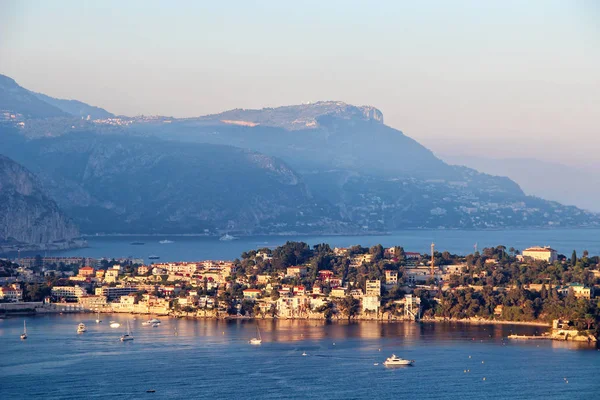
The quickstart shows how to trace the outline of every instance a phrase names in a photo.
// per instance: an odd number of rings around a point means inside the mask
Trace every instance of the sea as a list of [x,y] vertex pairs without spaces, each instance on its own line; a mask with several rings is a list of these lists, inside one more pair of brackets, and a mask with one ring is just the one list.
[[[435,243],[436,250],[464,255],[472,253],[475,249],[481,250],[485,247],[502,245],[522,250],[531,246],[553,246],[558,252],[570,256],[574,249],[580,254],[587,249],[591,255],[600,254],[600,229],[526,229],[521,230],[407,230],[395,231],[385,235],[347,236],[263,236],[241,237],[236,240],[223,241],[216,237],[194,236],[87,236],[88,248],[49,252],[41,254],[57,256],[80,256],[96,258],[140,258],[148,262],[152,261],[148,257],[153,255],[160,257],[160,261],[185,261],[233,259],[239,258],[242,252],[267,247],[273,248],[281,245],[288,241],[303,241],[311,245],[327,243],[332,247],[345,247],[359,244],[368,247],[378,244],[385,246],[403,246],[406,251],[429,253],[431,244]],[[168,240],[173,243],[161,244],[161,240]],[[144,245],[132,245],[139,241]]]
[[[595,399],[600,391],[600,351],[594,346],[552,341],[514,341],[506,338],[510,333],[539,334],[547,328],[541,327],[506,325],[472,325],[456,323],[419,323],[343,322],[271,320],[237,320],[227,321],[162,318],[162,323],[157,328],[141,325],[148,316],[101,315],[102,322],[97,324],[93,313],[26,317],[28,340],[20,340],[24,318],[0,319],[0,399],[348,399]],[[392,354],[415,361],[413,366],[390,368],[383,367],[383,361]],[[120,342],[128,320],[135,341]],[[263,344],[254,347],[247,342],[256,336],[259,328]],[[88,326],[87,333],[77,334],[76,328],[81,321]],[[112,319],[122,326],[114,329],[108,325]]]

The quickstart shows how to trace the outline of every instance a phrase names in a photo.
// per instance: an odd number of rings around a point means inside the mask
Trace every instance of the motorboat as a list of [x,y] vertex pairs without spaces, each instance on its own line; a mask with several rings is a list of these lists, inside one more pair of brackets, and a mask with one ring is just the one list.
[[119,323],[115,321],[110,321],[110,327],[113,328],[118,328],[120,327],[120,323]]
[[147,322],[154,323],[160,324],[162,322],[158,319],[154,318],[150,320]]
[[20,335],[20,339],[24,340],[27,339],[28,335],[27,337],[26,323],[24,319],[24,330],[22,334]]
[[304,352],[303,351],[302,356],[307,356],[307,354],[308,353]]
[[77,333],[79,334],[83,333],[87,331],[87,329],[85,325],[86,324],[80,323],[77,328]]
[[160,323],[153,322],[151,326],[155,328],[160,326]]
[[120,337],[120,341],[124,342],[127,341],[133,341],[134,339],[132,335],[131,334],[129,323],[129,321],[127,321],[127,333],[123,335]]
[[396,366],[406,366],[414,364],[414,360],[409,360],[397,357],[394,353],[392,356],[386,359],[383,363],[383,365],[387,367]]
[[160,240],[159,243],[162,244],[170,244],[175,242],[170,240],[165,239],[164,240]]

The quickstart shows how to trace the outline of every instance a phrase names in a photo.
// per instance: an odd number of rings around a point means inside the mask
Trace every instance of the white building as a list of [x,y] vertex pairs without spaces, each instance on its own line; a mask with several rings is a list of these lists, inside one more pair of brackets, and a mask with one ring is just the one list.
[[552,263],[557,260],[557,251],[549,247],[539,247],[531,247],[523,250],[522,255],[524,257],[529,257],[535,260],[539,260],[546,261]]
[[58,299],[71,300],[78,300],[87,294],[85,290],[79,286],[56,286],[51,289],[51,294],[54,298]]

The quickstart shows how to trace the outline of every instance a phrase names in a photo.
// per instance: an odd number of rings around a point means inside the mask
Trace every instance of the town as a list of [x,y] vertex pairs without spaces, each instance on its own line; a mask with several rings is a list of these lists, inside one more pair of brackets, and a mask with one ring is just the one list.
[[580,258],[574,251],[569,258],[548,247],[532,247],[520,251],[499,246],[464,256],[436,251],[434,243],[429,254],[405,251],[402,247],[364,247],[332,248],[325,243],[311,247],[303,242],[289,242],[274,249],[266,248],[244,252],[239,259],[230,261],[208,260],[193,262],[159,262],[147,265],[140,259],[93,259],[78,257],[29,257],[2,261],[0,265],[0,318],[17,313],[82,312],[125,313],[207,318],[258,318],[403,321],[423,320],[484,322],[503,321],[548,324],[558,320],[562,328],[571,327],[571,335],[590,340],[597,337],[600,313],[595,293],[600,293],[599,257],[584,252]]

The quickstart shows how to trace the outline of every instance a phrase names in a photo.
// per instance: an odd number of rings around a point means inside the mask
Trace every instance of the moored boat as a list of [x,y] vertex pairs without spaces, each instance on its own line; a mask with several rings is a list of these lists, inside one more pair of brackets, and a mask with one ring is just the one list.
[[132,335],[131,334],[129,323],[129,321],[127,321],[127,333],[123,335],[120,337],[120,341],[124,342],[127,341],[133,341],[134,339]]
[[24,340],[27,339],[28,335],[27,337],[26,321],[24,319],[24,330],[22,334],[20,335],[20,339]]

